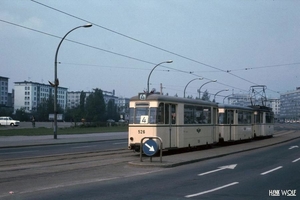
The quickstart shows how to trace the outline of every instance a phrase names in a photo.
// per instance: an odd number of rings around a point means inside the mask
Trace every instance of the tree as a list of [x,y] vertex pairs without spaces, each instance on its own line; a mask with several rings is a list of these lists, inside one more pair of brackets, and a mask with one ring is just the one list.
[[83,91],[81,91],[80,98],[79,111],[79,115],[80,113],[81,117],[84,117],[85,115],[85,105],[86,93]]
[[26,113],[25,108],[19,108],[21,109],[17,109],[15,113],[14,118],[19,120],[22,121],[28,121],[29,119],[28,113]]
[[117,112],[117,107],[114,100],[111,99],[111,101],[110,99],[107,105],[107,119],[112,119],[117,120],[119,117],[118,110]]
[[201,100],[208,101],[210,101],[210,96],[207,90],[203,93]]
[[[50,95],[48,99],[41,100],[43,101],[38,105],[36,114],[35,118],[41,121],[48,121],[49,117],[49,114],[54,114],[54,99],[52,95]],[[58,103],[57,105],[57,110],[58,114],[60,114],[64,113],[64,112],[60,105]]]
[[101,89],[96,88],[93,93],[92,93],[87,97],[86,104],[86,117],[87,121],[96,122],[103,121],[105,120],[106,112],[106,107],[103,96],[103,93]]

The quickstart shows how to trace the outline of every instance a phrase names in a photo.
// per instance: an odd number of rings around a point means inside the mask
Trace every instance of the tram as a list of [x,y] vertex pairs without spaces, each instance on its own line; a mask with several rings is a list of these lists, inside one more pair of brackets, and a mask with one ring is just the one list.
[[[272,121],[272,111],[266,108],[254,107],[247,107],[227,105],[220,105],[213,102],[194,99],[166,96],[158,94],[149,94],[142,93],[131,98],[129,106],[130,111],[129,118],[128,143],[128,148],[136,151],[140,151],[141,140],[146,137],[160,137],[163,143],[163,149],[166,150],[181,148],[188,148],[214,144],[220,142],[243,140],[250,139],[255,136],[272,135],[274,130],[271,123],[265,124]],[[261,118],[255,117],[254,113],[260,113]]]

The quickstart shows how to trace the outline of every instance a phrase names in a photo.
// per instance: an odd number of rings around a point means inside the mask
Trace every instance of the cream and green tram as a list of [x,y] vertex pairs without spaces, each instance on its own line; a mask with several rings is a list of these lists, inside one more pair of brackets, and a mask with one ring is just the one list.
[[[217,108],[217,104],[207,101],[197,100],[185,98],[167,96],[156,94],[149,94],[147,97],[144,93],[131,98],[129,106],[130,108],[128,138],[128,148],[139,152],[141,140],[146,137],[159,137],[162,139],[163,149],[184,148],[205,145],[214,143],[217,139],[216,134]],[[158,146],[161,142],[157,142]]]
[[253,126],[252,128],[253,120],[253,116],[254,112],[252,108],[248,107],[229,105],[220,104],[218,107],[218,127],[219,135],[218,133],[219,141],[220,142],[237,141],[241,140],[252,139],[253,137]]
[[264,106],[251,106],[252,109],[253,107],[254,112],[254,116],[253,133],[254,137],[272,137],[274,132],[274,114],[271,108]]

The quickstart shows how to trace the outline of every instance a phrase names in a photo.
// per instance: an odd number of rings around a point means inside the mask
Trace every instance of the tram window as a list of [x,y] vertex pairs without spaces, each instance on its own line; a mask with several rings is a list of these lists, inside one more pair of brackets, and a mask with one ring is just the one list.
[[233,110],[225,110],[225,112],[223,113],[219,113],[219,124],[233,124]]
[[148,117],[149,113],[149,108],[147,107],[137,107],[135,110],[135,115],[134,122],[135,124],[139,124],[140,122],[141,116],[143,115],[147,115]]
[[176,105],[171,105],[171,113],[172,121],[171,122],[172,124],[176,124]]
[[211,108],[207,107],[193,106],[189,105],[185,105],[184,108],[184,123],[187,124],[210,124],[211,122]]
[[228,110],[227,113],[227,124],[234,124],[234,111],[232,110]]
[[169,124],[169,105],[165,105],[165,113],[164,111],[165,115],[165,124]]
[[218,122],[220,124],[225,124],[226,122],[226,117],[225,113],[219,113]]
[[257,124],[261,123],[261,113],[259,112],[258,111],[256,115],[254,115],[255,117],[254,116],[255,122]]
[[272,113],[268,113],[267,111],[266,116],[266,123],[273,123],[273,114]]
[[192,124],[194,113],[193,106],[185,105],[184,108],[184,124]]
[[165,114],[164,107],[164,103],[160,103],[158,108],[157,109],[156,122],[159,124],[164,124],[164,112]]
[[156,124],[158,109],[159,108],[150,108],[150,112],[149,123],[152,124]]
[[134,111],[135,109],[134,108],[130,108],[129,111],[129,124],[133,124],[134,122]]
[[250,124],[251,122],[251,112],[241,111],[239,111],[238,114],[238,124]]

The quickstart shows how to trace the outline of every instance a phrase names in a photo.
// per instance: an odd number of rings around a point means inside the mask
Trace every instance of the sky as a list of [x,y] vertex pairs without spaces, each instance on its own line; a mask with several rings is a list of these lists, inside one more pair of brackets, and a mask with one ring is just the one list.
[[[216,100],[220,102],[224,97],[233,94],[249,94],[251,86],[265,85],[267,98],[277,98],[279,95],[295,89],[300,86],[299,80],[300,72],[300,1],[294,0],[181,0],[87,0],[83,1],[67,0],[0,0],[0,76],[9,77],[9,93],[13,88],[14,82],[29,81],[47,84],[54,81],[54,67],[55,53],[62,38],[70,29],[90,23],[94,25],[89,28],[79,28],[69,33],[59,48],[57,70],[60,86],[68,88],[68,91],[92,91],[97,88],[107,91],[115,90],[116,96],[129,98],[147,90],[147,81],[149,77],[150,90],[160,91],[161,85],[163,94],[184,96],[184,88],[186,87],[185,96],[197,97],[199,89],[202,85],[201,92],[208,91],[213,96],[218,93]],[[170,59],[174,62],[160,64]],[[212,80],[217,80],[217,82],[206,83]],[[228,89],[228,91],[217,92]]]

